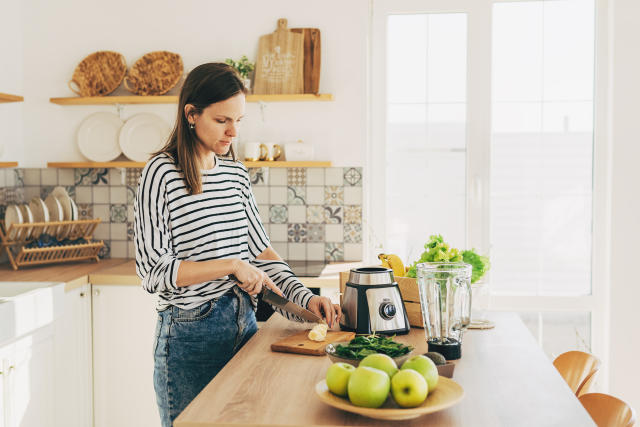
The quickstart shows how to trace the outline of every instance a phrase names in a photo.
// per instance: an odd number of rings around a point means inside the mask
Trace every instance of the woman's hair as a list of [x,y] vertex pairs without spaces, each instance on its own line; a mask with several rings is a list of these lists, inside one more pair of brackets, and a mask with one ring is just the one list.
[[[180,93],[177,114],[176,124],[165,146],[154,155],[165,153],[171,156],[182,171],[186,182],[187,190],[190,194],[200,194],[202,190],[202,182],[197,147],[198,142],[195,129],[190,129],[188,120],[185,114],[185,104],[191,104],[195,107],[191,113],[201,115],[203,110],[212,104],[226,100],[240,93],[246,94],[247,90],[235,69],[225,63],[207,63],[198,66],[189,73],[185,80]],[[226,156],[236,160],[236,155],[231,144]]]

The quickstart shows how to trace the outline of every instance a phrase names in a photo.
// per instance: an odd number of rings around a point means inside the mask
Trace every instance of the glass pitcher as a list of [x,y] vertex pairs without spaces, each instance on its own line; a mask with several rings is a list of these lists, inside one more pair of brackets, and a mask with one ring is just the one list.
[[421,308],[429,351],[434,351],[440,353],[449,361],[461,358],[461,345],[463,332],[470,323],[471,311],[471,265],[464,263],[442,263],[431,262],[417,264],[417,274]]

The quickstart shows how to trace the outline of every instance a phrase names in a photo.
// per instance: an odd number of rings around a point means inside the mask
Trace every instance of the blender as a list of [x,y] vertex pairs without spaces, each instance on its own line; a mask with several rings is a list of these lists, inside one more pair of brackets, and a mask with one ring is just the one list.
[[461,355],[462,334],[469,324],[471,315],[471,265],[465,263],[429,262],[417,265],[418,286],[425,333],[429,351],[441,353],[448,360],[460,359]]

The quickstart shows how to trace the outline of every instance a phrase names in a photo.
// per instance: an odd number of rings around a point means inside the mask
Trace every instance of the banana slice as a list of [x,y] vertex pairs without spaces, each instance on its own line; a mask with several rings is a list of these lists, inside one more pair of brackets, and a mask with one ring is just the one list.
[[328,328],[329,327],[325,324],[316,324],[310,331],[308,335],[308,339],[315,341],[320,342],[325,340]]

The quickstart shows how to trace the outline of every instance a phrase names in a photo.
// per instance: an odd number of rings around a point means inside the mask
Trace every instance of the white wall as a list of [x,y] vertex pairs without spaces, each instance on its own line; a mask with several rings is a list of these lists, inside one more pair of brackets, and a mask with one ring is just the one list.
[[640,99],[640,58],[637,47],[640,34],[637,22],[640,15],[640,3],[636,0],[613,0],[613,20],[611,24],[613,39],[613,63],[612,132],[613,148],[612,152],[611,247],[610,342],[610,393],[625,400],[640,411],[640,365],[637,358],[640,353],[640,340],[638,314],[640,310],[640,277],[638,271],[638,258],[640,254],[640,143],[638,139],[640,132],[640,125],[638,103]]
[[[0,27],[0,92],[16,95],[23,95],[22,39],[21,20],[21,1],[0,1],[0,16],[2,20]],[[22,157],[23,150],[22,143],[22,121],[23,103],[0,103],[0,161],[16,161]]]
[[[74,96],[67,86],[77,64],[87,55],[98,50],[112,50],[122,53],[130,66],[143,54],[156,50],[168,50],[181,54],[187,71],[204,62],[221,61],[228,57],[238,58],[244,54],[253,60],[256,56],[259,37],[275,30],[278,18],[287,18],[291,27],[316,27],[322,31],[322,63],[320,92],[334,94],[334,102],[276,103],[268,104],[265,116],[267,123],[263,128],[258,104],[247,103],[247,115],[239,140],[267,137],[275,141],[293,141],[300,139],[314,143],[317,160],[332,160],[335,165],[363,165],[366,130],[365,117],[366,110],[365,81],[368,4],[366,0],[324,0],[320,2],[308,0],[244,0],[240,1],[196,0],[177,2],[172,0],[136,1],[113,0],[108,2],[69,0],[51,2],[39,0],[24,0],[22,26],[24,41],[24,140],[27,154],[21,160],[21,166],[42,167],[49,161],[84,160],[75,144],[75,131],[84,118],[97,111],[116,111],[115,106],[58,106],[49,102],[50,97]],[[137,112],[152,112],[160,115],[172,125],[175,120],[175,105],[125,106],[122,114],[125,119]]]

